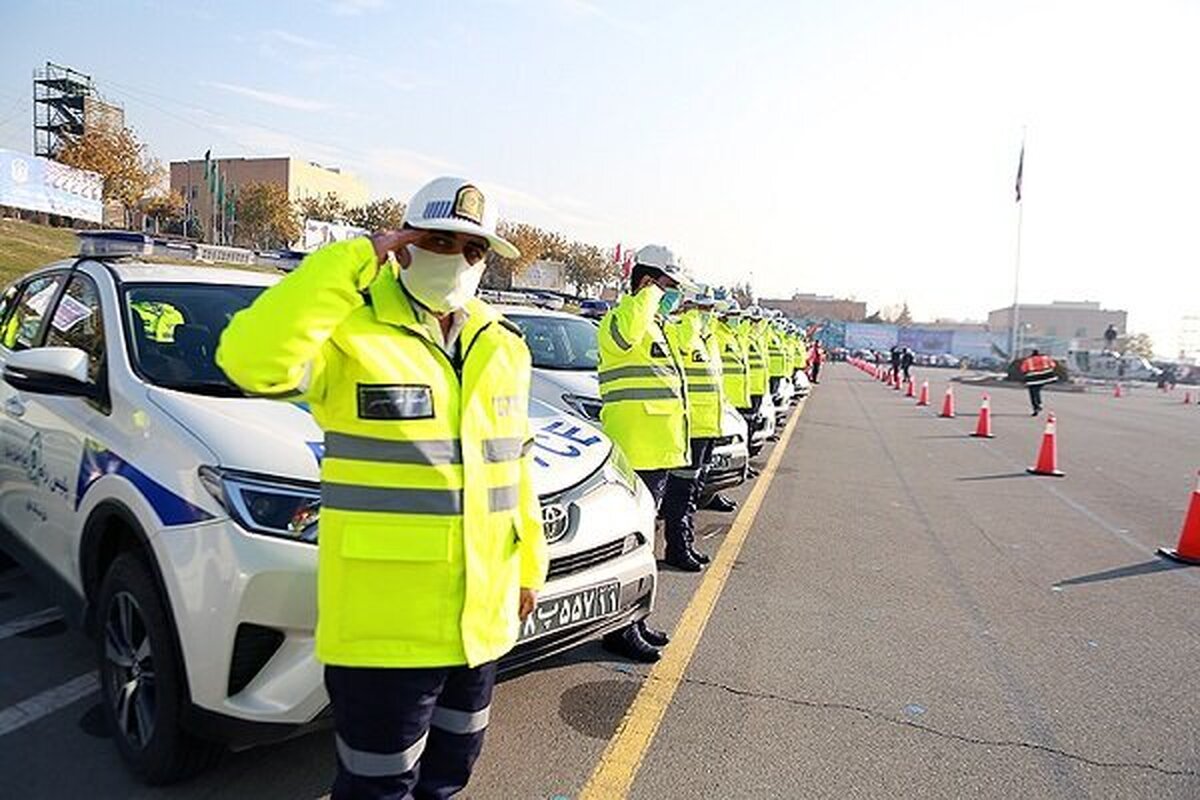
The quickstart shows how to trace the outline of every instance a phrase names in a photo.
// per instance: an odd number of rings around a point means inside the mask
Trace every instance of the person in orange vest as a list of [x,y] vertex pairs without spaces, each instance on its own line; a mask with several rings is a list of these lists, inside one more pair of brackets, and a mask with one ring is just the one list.
[[1027,387],[1032,407],[1032,416],[1037,416],[1042,409],[1041,389],[1044,385],[1055,382],[1058,378],[1055,371],[1056,365],[1054,359],[1046,355],[1042,355],[1037,349],[1033,349],[1030,355],[1020,363],[1020,369]]

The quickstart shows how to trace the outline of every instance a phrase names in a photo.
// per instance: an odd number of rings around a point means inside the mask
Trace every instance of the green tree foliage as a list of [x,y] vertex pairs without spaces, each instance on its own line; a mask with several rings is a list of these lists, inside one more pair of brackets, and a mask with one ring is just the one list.
[[57,160],[66,165],[99,173],[103,178],[103,199],[117,202],[124,208],[127,225],[131,212],[163,178],[164,172],[160,163],[149,154],[147,145],[141,142],[130,127],[109,125],[94,125],[87,128],[84,134],[65,143],[56,154]]
[[279,248],[288,246],[300,237],[301,229],[297,213],[288,197],[286,189],[274,183],[248,183],[242,186],[237,196],[236,216],[237,220],[236,244],[261,249]]
[[1120,350],[1124,353],[1139,355],[1149,359],[1154,359],[1154,348],[1152,339],[1148,334],[1142,333],[1138,333],[1129,335],[1118,340]]
[[335,192],[319,196],[306,197],[296,202],[296,210],[302,220],[309,219],[327,222],[347,222],[349,210],[344,202]]
[[402,225],[406,205],[392,198],[383,198],[345,211],[345,221],[354,226],[374,232],[399,229]]

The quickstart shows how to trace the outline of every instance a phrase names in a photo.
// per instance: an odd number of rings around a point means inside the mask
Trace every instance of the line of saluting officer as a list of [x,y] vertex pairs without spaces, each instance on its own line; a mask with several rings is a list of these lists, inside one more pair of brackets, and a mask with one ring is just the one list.
[[[531,471],[530,356],[519,330],[475,294],[490,251],[512,259],[519,251],[497,232],[497,207],[477,185],[461,178],[443,177],[426,184],[408,202],[402,228],[323,247],[232,319],[222,336],[215,362],[249,394],[306,403],[324,432],[315,645],[333,710],[337,764],[332,800],[444,800],[465,788],[487,731],[498,660],[511,649],[546,580],[548,552]],[[696,549],[692,521],[713,439],[719,436],[722,403],[731,402],[752,420],[766,390],[806,361],[803,344],[759,313],[741,313],[736,303],[693,288],[666,247],[640,250],[630,292],[603,321],[599,332],[603,428],[623,448],[660,503],[666,523],[667,563],[694,573],[709,559]],[[637,659],[656,660],[668,637],[639,623],[608,639],[607,644]],[[730,512],[736,505],[720,497],[718,507]]]
[[[640,248],[630,275],[630,290],[600,322],[598,377],[602,402],[601,419],[603,430],[624,452],[652,494],[664,524],[665,564],[685,572],[701,572],[711,559],[696,547],[694,520],[716,440],[720,437],[724,404],[731,404],[746,418],[751,435],[763,421],[760,412],[765,392],[776,393],[782,380],[807,367],[807,347],[799,331],[781,317],[754,306],[743,311],[732,297],[691,283],[672,251],[657,244]],[[604,638],[606,649],[639,661],[656,662],[669,638],[642,621]],[[737,504],[718,494],[710,500],[709,509],[732,512]]]

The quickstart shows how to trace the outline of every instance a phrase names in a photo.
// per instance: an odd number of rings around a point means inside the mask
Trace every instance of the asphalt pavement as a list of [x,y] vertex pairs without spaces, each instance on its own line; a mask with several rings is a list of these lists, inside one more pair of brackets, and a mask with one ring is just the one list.
[[[1194,689],[1200,684],[1200,569],[1179,569],[1155,557],[1155,547],[1174,544],[1200,461],[1200,409],[1151,390],[1137,389],[1118,400],[1105,393],[1046,393],[1047,406],[1059,416],[1060,479],[1029,477],[1044,420],[1030,418],[1023,391],[992,388],[995,440],[970,439],[981,390],[957,385],[959,418],[944,421],[846,365],[829,365],[796,427],[690,660],[632,782],[631,797],[946,797],[1200,797],[1200,717]],[[150,789],[129,778],[106,737],[91,684],[92,643],[54,618],[50,603],[21,571],[0,562],[0,797],[187,798],[227,797],[316,798],[325,794],[333,768],[332,737],[326,733],[227,756],[215,769],[182,785]],[[569,798],[577,796],[648,681],[649,670],[611,657],[592,643],[504,682],[497,692],[486,748],[467,798]],[[700,582],[697,577],[664,570],[654,622],[673,628]],[[707,550],[716,551],[733,516],[703,512],[698,520]],[[953,372],[925,369],[936,403]]]

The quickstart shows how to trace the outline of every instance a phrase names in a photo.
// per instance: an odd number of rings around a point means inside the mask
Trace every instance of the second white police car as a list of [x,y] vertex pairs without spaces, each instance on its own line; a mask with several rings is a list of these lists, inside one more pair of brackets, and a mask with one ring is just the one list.
[[[95,635],[104,709],[120,753],[137,774],[154,783],[175,780],[201,769],[226,746],[240,747],[290,736],[322,722],[328,713],[320,666],[313,658],[322,433],[304,407],[243,396],[212,362],[219,335],[231,317],[279,278],[275,273],[205,266],[153,264],[154,243],[138,234],[84,236],[94,254],[35,270],[7,290],[0,301],[0,543],[49,587],[71,618]],[[512,668],[637,620],[651,612],[656,586],[653,501],[617,447],[589,424],[534,400],[529,411],[536,430],[535,470],[550,550],[549,582],[503,668]]]

